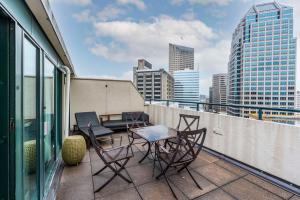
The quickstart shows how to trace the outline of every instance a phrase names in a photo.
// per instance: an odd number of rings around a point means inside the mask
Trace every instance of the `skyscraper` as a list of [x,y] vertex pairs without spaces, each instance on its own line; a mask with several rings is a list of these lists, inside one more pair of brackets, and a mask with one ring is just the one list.
[[[227,93],[227,73],[222,73],[218,74],[214,74],[212,80],[212,92],[212,103],[217,104],[226,104],[227,102],[227,97],[226,99]],[[214,106],[212,108],[218,112],[222,111],[226,111],[226,107]]]
[[297,91],[296,94],[295,98],[296,97],[295,103],[296,101],[296,107],[295,105],[296,109],[300,109],[300,91]]
[[[293,34],[293,8],[288,6],[283,5],[276,2],[255,5],[251,8],[242,19],[235,30],[232,37],[231,52],[228,68],[229,84],[229,90],[228,103],[236,105],[249,105],[258,106],[275,107],[294,108],[296,68],[296,39]],[[237,116],[247,116],[251,113],[254,115],[255,111],[247,109],[232,108],[228,108],[228,113]],[[281,114],[276,112],[265,112],[268,114]]]
[[[197,71],[186,69],[187,70],[174,71],[173,75],[174,77],[174,100],[177,101],[181,101],[198,102],[200,101],[199,84],[199,79],[200,75],[198,71]],[[197,107],[196,106],[195,104],[186,104],[182,103],[181,105],[185,105],[193,107]]]
[[187,69],[193,70],[194,68],[194,49],[189,47],[186,47],[178,45],[173,44],[169,44],[169,71],[172,75],[174,71],[175,71]]
[[140,59],[142,60],[138,60],[138,67],[133,67],[133,82],[140,94],[146,99],[169,99],[169,100],[173,99],[174,93],[174,80],[172,76],[167,72],[163,69],[152,69],[152,64],[146,61],[147,60]]

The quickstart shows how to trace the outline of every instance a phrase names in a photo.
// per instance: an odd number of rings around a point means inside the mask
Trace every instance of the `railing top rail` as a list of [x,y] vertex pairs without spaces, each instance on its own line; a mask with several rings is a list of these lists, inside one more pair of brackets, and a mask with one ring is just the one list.
[[161,99],[145,99],[145,101],[150,101],[167,102],[180,103],[195,104],[200,105],[217,106],[227,107],[242,108],[250,109],[265,110],[277,111],[286,112],[293,112],[300,113],[300,110],[298,109],[279,108],[270,107],[256,106],[247,106],[241,105],[225,104],[207,103],[203,102],[187,101],[168,100]]

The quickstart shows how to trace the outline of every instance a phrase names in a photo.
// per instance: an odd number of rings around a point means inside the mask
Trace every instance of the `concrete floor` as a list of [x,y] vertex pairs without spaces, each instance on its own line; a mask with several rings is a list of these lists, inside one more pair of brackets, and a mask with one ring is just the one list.
[[[104,183],[112,174],[107,168],[100,174],[93,177],[92,174],[101,168],[103,164],[93,148],[87,151],[84,160],[77,166],[65,166],[61,179],[60,186],[56,199],[67,200],[92,200],[96,199],[117,200],[168,200],[174,199],[171,192],[163,178],[156,180],[152,172],[153,162],[149,159],[144,160],[142,164],[137,163],[143,155],[139,150],[134,146],[134,156],[129,162],[126,167],[134,183],[129,184],[122,179],[117,177],[98,193],[92,192]],[[300,198],[291,193],[261,179],[238,167],[216,157],[206,152],[202,151],[194,162],[189,168],[203,190],[198,189],[186,171],[184,170],[180,173],[170,172],[168,176],[173,188],[177,195],[178,199],[215,200],[232,200],[236,199],[243,200],[278,200],[283,199],[296,200],[300,200]],[[115,143],[117,145],[119,136],[123,135],[123,143],[127,142],[124,133],[116,136]],[[159,174],[159,168],[156,168],[155,174]],[[108,149],[110,144],[104,144]],[[142,146],[138,145],[139,149],[143,150]],[[122,173],[126,176],[125,172]]]

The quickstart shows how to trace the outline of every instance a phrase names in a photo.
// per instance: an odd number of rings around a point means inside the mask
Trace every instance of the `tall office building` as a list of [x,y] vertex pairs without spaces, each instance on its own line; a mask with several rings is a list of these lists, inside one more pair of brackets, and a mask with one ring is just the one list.
[[[181,101],[198,102],[200,101],[199,82],[200,75],[198,71],[191,70],[185,69],[187,70],[174,71],[173,75],[174,79],[174,100],[177,101]],[[187,104],[181,103],[181,105],[185,105],[193,107],[197,107],[196,106],[195,104]]]
[[174,95],[174,80],[172,76],[167,72],[163,69],[153,69],[151,63],[150,63],[146,61],[145,63],[149,66],[151,66],[151,67],[146,67],[146,65],[142,64],[140,66],[141,60],[139,60],[138,63],[138,67],[134,67],[133,70],[134,71],[133,76],[134,84],[141,95],[146,99],[165,99],[172,100]]
[[[229,86],[228,103],[236,105],[275,107],[294,108],[296,68],[296,39],[293,34],[293,8],[288,6],[283,5],[276,2],[255,5],[250,9],[242,19],[233,34],[232,39],[230,60],[228,66]],[[229,114],[237,116],[243,116],[247,117],[250,113],[254,114],[256,111],[246,109],[232,108],[227,109]],[[266,114],[272,114],[276,115],[282,113],[268,111]]]
[[296,109],[300,109],[300,91],[297,91],[296,94],[296,98],[295,103],[296,101],[296,107],[295,105]]
[[169,44],[169,71],[172,75],[174,71],[175,71],[187,69],[193,70],[194,68],[194,49],[189,47],[186,47],[178,45],[173,44]]
[[[212,97],[211,96],[212,103],[217,104],[226,104],[227,102],[227,73],[222,73],[218,74],[214,74],[212,80],[212,89],[211,93]],[[217,106],[213,106],[213,109],[218,112],[222,111],[226,111],[226,107]]]

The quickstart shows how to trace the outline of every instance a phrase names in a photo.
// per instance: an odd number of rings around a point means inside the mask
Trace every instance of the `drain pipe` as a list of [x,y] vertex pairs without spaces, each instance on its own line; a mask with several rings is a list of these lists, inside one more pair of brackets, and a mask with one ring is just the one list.
[[65,99],[65,116],[64,114],[65,126],[64,133],[65,137],[68,137],[69,135],[69,121],[70,105],[70,73],[71,75],[70,69],[66,66],[62,66],[66,73],[66,77],[65,94],[66,94]]

